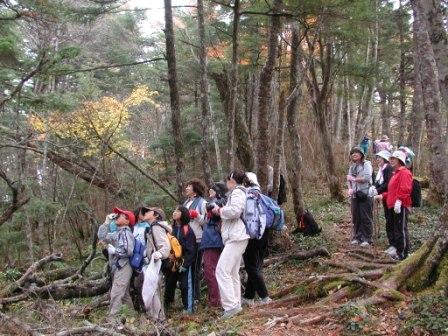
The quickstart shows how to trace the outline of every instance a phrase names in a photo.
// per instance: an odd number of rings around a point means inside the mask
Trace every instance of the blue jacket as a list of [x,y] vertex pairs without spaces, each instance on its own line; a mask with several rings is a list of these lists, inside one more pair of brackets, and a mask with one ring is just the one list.
[[196,237],[192,228],[187,224],[188,228],[187,233],[185,236],[183,227],[177,226],[179,225],[174,224],[172,233],[178,240],[182,248],[182,256],[184,260],[183,267],[187,268],[191,266],[195,260],[197,248]]
[[[208,220],[204,227],[203,232],[202,240],[200,244],[200,249],[202,250],[206,249],[217,248],[222,249],[224,246],[221,235],[220,228],[221,220],[220,216],[217,216],[208,211]],[[211,201],[221,206],[224,205],[218,200],[215,199]],[[225,199],[224,202],[225,204]]]

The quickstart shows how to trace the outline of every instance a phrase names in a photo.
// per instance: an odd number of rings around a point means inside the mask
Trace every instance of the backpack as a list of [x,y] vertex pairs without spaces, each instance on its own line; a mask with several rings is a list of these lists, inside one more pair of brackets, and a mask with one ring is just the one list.
[[276,201],[266,195],[260,194],[261,205],[266,213],[266,228],[271,228],[277,231],[282,231],[285,224],[285,216],[284,212],[277,203]]
[[245,210],[241,218],[245,225],[247,234],[249,235],[251,239],[260,239],[263,235],[266,228],[267,216],[261,200],[262,194],[256,189],[249,189],[246,193],[246,205]]
[[316,235],[320,233],[322,229],[320,228],[311,213],[307,210],[305,210],[298,225],[297,229],[292,232],[295,233],[300,233],[305,236]]
[[420,182],[416,179],[414,178],[412,182],[411,200],[412,206],[413,207],[421,207],[422,200],[421,187]]
[[133,254],[129,259],[131,267],[138,272],[141,272],[143,266],[144,256],[144,252],[146,248],[146,244],[143,244],[139,239],[135,239]]

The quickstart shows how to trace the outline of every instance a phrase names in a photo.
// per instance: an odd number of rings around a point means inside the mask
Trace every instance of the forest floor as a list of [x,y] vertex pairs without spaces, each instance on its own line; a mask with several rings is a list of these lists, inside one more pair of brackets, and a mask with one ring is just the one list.
[[[273,263],[265,268],[264,272],[269,292],[274,301],[267,305],[255,305],[251,307],[245,307],[242,313],[228,320],[218,320],[222,311],[207,309],[205,302],[200,304],[197,313],[190,316],[181,314],[182,309],[180,303],[169,313],[165,325],[157,327],[135,312],[126,311],[122,312],[126,319],[126,329],[121,331],[123,334],[156,335],[160,334],[185,335],[348,335],[448,335],[447,301],[431,294],[419,299],[406,292],[406,299],[395,304],[359,307],[354,300],[345,299],[335,304],[325,301],[324,297],[335,292],[339,289],[337,280],[322,288],[311,287],[306,280],[343,272],[340,268],[334,267],[335,264],[342,264],[355,269],[361,262],[375,263],[393,264],[382,251],[387,247],[383,219],[379,220],[380,236],[373,246],[365,249],[350,245],[351,226],[348,202],[342,203],[335,203],[316,194],[310,196],[309,208],[323,229],[320,235],[313,237],[294,236],[289,235],[287,246],[275,246],[278,251],[267,258],[279,255],[288,255],[296,251],[324,247],[331,253],[329,258],[315,258],[304,260],[291,259],[280,263]],[[107,304],[98,304],[92,310],[92,302],[99,302],[98,298],[90,299],[86,298],[59,301],[49,300],[30,300],[11,305],[8,310],[9,314],[35,327],[40,333],[50,334],[77,326],[85,325],[87,321],[94,324],[109,327],[106,320]],[[431,207],[424,207],[415,211],[411,216],[409,227],[411,240],[411,252],[416,250],[430,234],[435,224],[438,210]],[[354,285],[354,290],[362,290],[361,296],[370,294],[368,288]],[[10,331],[3,333],[0,325],[0,335],[11,335]],[[202,295],[205,301],[206,293]]]

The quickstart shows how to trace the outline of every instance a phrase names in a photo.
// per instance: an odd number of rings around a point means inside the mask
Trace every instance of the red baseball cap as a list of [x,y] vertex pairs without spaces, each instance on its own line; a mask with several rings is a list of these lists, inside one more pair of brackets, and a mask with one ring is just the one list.
[[117,214],[124,214],[128,217],[130,226],[134,226],[136,221],[134,213],[132,211],[124,210],[121,209],[116,207],[116,208],[113,209],[113,212]]

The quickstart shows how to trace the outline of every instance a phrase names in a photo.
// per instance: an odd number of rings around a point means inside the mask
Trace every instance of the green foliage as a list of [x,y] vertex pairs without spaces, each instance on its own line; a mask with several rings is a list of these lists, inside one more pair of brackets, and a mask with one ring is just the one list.
[[408,318],[404,326],[403,331],[403,335],[410,335],[415,333],[422,334],[422,332],[430,333],[432,335],[446,335],[448,332],[448,297],[440,295],[428,295],[417,298],[413,300],[411,306],[412,316]]
[[344,335],[359,335],[368,324],[369,322],[369,317],[366,310],[355,304],[349,303],[339,308],[336,313],[339,318],[344,322],[345,326]]

